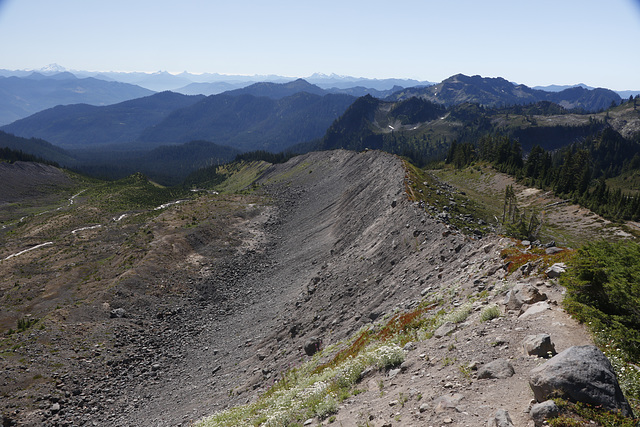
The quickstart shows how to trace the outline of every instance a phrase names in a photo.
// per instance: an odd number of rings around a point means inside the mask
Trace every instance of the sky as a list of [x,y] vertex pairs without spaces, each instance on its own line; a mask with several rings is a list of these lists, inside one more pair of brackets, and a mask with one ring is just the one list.
[[317,73],[373,78],[408,78],[437,82],[457,73],[503,78],[530,86],[584,84],[618,90],[640,90],[640,0],[549,0],[533,1],[503,0],[327,0],[323,1],[291,0],[252,1],[248,0],[207,1],[197,0],[0,0],[0,69],[39,69],[53,62],[72,70],[212,73],[304,77]]

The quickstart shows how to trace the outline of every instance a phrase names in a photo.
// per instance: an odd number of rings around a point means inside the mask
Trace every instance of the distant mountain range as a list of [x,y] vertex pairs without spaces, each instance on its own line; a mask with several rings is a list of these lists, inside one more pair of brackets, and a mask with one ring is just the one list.
[[598,111],[610,107],[612,103],[619,104],[622,98],[615,92],[608,89],[599,88],[590,90],[580,86],[564,89],[560,91],[546,91],[533,89],[523,85],[516,85],[502,78],[487,78],[479,76],[468,76],[459,74],[451,77],[436,85],[420,88],[408,88],[400,91],[388,98],[390,100],[401,100],[413,97],[418,97],[449,106],[465,103],[473,103],[491,107],[515,105],[522,105],[545,101],[553,102],[567,109],[580,109],[586,111]]
[[404,88],[400,86],[394,86],[390,89],[380,90],[358,86],[346,88],[334,88],[324,89],[303,79],[296,80],[284,83],[262,82],[236,89],[227,91],[226,94],[234,95],[245,94],[250,94],[256,96],[264,96],[274,99],[278,99],[301,92],[305,92],[323,96],[327,94],[344,94],[356,97],[370,95],[379,98],[385,98]]
[[112,144],[120,144],[132,142],[147,128],[160,122],[176,109],[187,107],[203,99],[205,96],[189,96],[168,92],[164,92],[107,106],[96,106],[84,104],[62,105],[45,110],[2,127],[5,131],[15,135],[29,138],[34,137],[43,139],[63,148],[74,148]]
[[253,84],[244,88],[240,88],[226,92],[227,95],[237,96],[247,94],[259,97],[267,97],[273,99],[279,99],[302,92],[316,95],[323,96],[329,93],[318,86],[310,83],[303,79],[298,79],[296,80],[284,83],[262,82]]
[[572,85],[555,85],[539,86],[535,86],[531,88],[537,90],[542,90],[548,92],[559,92],[564,90],[567,89],[575,87],[581,87],[585,89],[590,89],[588,90],[595,89],[595,88],[584,84],[582,83],[578,83],[580,84]]
[[[611,90],[581,86],[567,88],[556,86],[543,90],[515,84],[501,78],[455,75],[436,85],[404,87],[409,81],[391,80],[384,83],[397,85],[378,89],[362,86],[340,88],[348,79],[335,76],[316,76],[315,80],[331,88],[300,79],[277,82],[256,82],[245,81],[190,84],[217,84],[220,89],[243,85],[215,95],[188,95],[168,91],[157,93],[127,83],[106,81],[91,77],[82,78],[53,67],[50,72],[6,77],[0,69],[0,82],[12,80],[15,93],[0,100],[46,97],[40,93],[49,89],[48,99],[71,101],[75,89],[87,102],[55,106],[0,127],[5,133],[0,144],[99,176],[115,178],[138,169],[165,183],[175,183],[195,168],[225,161],[242,152],[258,150],[270,151],[324,149],[341,147],[354,149],[377,148],[422,160],[439,158],[453,140],[471,142],[490,132],[504,132],[520,140],[525,150],[538,143],[551,150],[591,134],[609,124],[625,135],[634,135],[638,122],[628,101],[623,115],[610,108],[626,100]],[[116,96],[130,96],[141,90],[145,96],[105,105],[90,105],[89,101],[102,104]],[[580,112],[607,110],[595,119]],[[171,74],[166,73],[156,78],[172,79]],[[544,123],[535,117],[545,116]]]
[[40,111],[60,105],[65,105],[82,103],[96,105],[107,105],[145,96],[152,94],[153,92],[138,86],[114,81],[110,82],[91,77],[85,78],[79,78],[67,72],[47,76],[39,73],[32,73],[23,77],[13,76],[0,76],[0,125],[7,124]]
[[[120,144],[122,149],[151,148],[168,144],[184,143],[194,140],[203,140],[230,146],[242,151],[257,150],[280,151],[294,144],[322,137],[330,124],[339,117],[356,98],[348,95],[337,94],[314,94],[300,89],[310,89],[314,86],[302,81],[278,85],[270,83],[256,84],[244,89],[207,97],[201,96],[190,96],[169,92],[164,92],[142,98],[108,106],[99,107],[82,104],[55,107],[2,127],[4,131],[26,138],[37,137],[64,148],[73,149]],[[316,93],[325,93],[317,86]]]
[[[41,69],[34,71],[0,69],[0,126],[11,123],[43,110],[57,106],[81,103],[100,106],[113,104],[128,100],[150,95],[155,92],[169,90],[187,95],[213,95],[257,84],[261,85],[265,83],[284,84],[296,82],[295,78],[271,75],[261,76],[224,75],[215,73],[199,74],[182,73],[177,75],[166,72],[144,73],[69,71],[55,63]],[[340,93],[356,96],[370,95],[382,98],[404,87],[433,83],[406,79],[370,79],[333,75],[314,74],[306,80],[316,86],[320,91],[309,91],[317,94]]]
[[[264,89],[270,84],[296,85],[302,79],[273,75],[226,75],[214,73],[197,74],[187,73],[173,74],[166,72],[149,73],[135,72],[93,72],[77,70],[69,71],[55,63],[41,69],[33,71],[0,69],[0,125],[4,125],[51,107],[80,103],[95,105],[109,105],[167,90],[188,95],[212,95],[245,88],[257,84]],[[543,96],[520,93],[510,98],[502,94],[472,97],[467,93],[455,99],[440,92],[438,97],[434,92],[444,85],[451,87],[452,79],[475,79],[480,77],[454,76],[438,84],[410,79],[371,79],[337,75],[313,74],[303,80],[314,88],[306,87],[307,92],[317,94],[340,93],[358,97],[368,95],[383,99],[406,88],[412,88],[407,94],[416,94],[445,104],[458,103],[463,99],[487,105],[515,102],[520,103],[534,102],[545,99],[555,102],[566,101],[563,105],[569,108],[584,108],[588,110],[602,108],[609,94],[601,93],[585,102],[574,102],[570,100],[553,98],[549,93],[563,91],[577,86],[590,90],[594,89],[584,84],[572,86],[551,86],[528,88],[523,85],[512,84],[501,78],[510,93],[514,88],[527,88],[523,91],[542,91],[547,94]],[[622,98],[638,95],[640,91],[629,90],[617,92]],[[250,93],[261,96],[254,87]],[[495,81],[490,86],[497,86]],[[472,86],[478,86],[476,81]]]
[[[404,155],[420,163],[443,157],[452,141],[476,143],[483,136],[498,133],[518,139],[526,152],[538,144],[546,150],[555,150],[611,127],[626,138],[636,138],[640,127],[640,100],[623,100],[610,90],[576,87],[544,91],[514,84],[503,79],[456,75],[437,85],[426,87],[401,88],[383,99],[369,95],[358,97],[340,93],[334,93],[302,79],[281,83],[261,82],[215,95],[186,95],[167,91],[106,106],[79,104],[53,107],[2,127],[0,144],[72,167],[95,176],[117,178],[140,170],[162,183],[174,184],[198,167],[213,165],[229,160],[241,152],[260,150],[275,152],[343,148],[358,150],[373,148]],[[63,73],[46,77],[30,76],[35,82],[39,79],[64,81],[70,78]],[[583,111],[607,110],[596,114]]]
[[[196,74],[185,72],[178,74],[174,74],[163,71],[153,73],[137,72],[93,72],[81,70],[69,70],[56,64],[51,64],[38,70],[12,70],[0,69],[0,76],[13,76],[24,77],[34,72],[49,76],[67,72],[81,78],[91,77],[102,80],[121,82],[140,86],[153,91],[164,91],[169,90],[185,94],[203,94],[208,95],[220,93],[232,89],[237,89],[261,82],[284,83],[298,79],[298,77],[292,77],[273,75],[230,75],[215,73],[208,73]],[[317,73],[303,79],[324,89],[347,89],[359,86],[378,91],[385,91],[397,86],[405,87],[431,85],[433,82],[394,78],[384,79],[376,79],[338,75],[333,73],[329,75]]]
[[[188,96],[170,92],[166,92],[102,107],[80,104],[51,108],[2,127],[4,131],[28,138],[37,137],[66,148],[115,144],[143,144],[146,148],[171,143],[183,143],[192,140],[205,140],[243,150],[264,149],[274,151],[285,149],[291,145],[321,137],[329,125],[340,116],[357,97],[367,92],[357,88],[327,90],[301,79],[283,83],[262,82],[207,97],[200,95]],[[473,103],[491,107],[528,104],[544,101],[552,102],[569,110],[599,111],[621,102],[620,96],[607,89],[587,89],[583,87],[574,87],[553,92],[534,89],[499,78],[470,77],[460,74],[451,77],[436,85],[406,88],[394,87],[395,93],[375,91],[387,101],[398,101],[416,97],[447,106]],[[94,78],[76,79],[63,73],[48,76],[33,74],[26,78],[35,86],[42,82],[52,86],[57,82],[100,82]],[[336,90],[346,92],[351,95],[331,93]],[[133,86],[118,83],[128,88]],[[3,80],[21,78],[10,77]]]

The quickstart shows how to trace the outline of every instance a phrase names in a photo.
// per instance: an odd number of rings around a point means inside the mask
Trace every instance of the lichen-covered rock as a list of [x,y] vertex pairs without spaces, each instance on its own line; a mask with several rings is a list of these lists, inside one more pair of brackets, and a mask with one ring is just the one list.
[[620,410],[623,415],[627,416],[632,415],[631,408],[623,395],[610,362],[604,354],[596,347],[592,345],[570,347],[531,371],[529,382],[531,388],[537,401],[542,402],[554,397],[563,397],[574,402],[583,402],[591,405],[600,406],[610,410]]
[[557,417],[559,413],[559,409],[553,400],[548,400],[541,403],[534,404],[531,408],[530,413],[536,427],[539,427],[543,425],[545,420],[552,418]]

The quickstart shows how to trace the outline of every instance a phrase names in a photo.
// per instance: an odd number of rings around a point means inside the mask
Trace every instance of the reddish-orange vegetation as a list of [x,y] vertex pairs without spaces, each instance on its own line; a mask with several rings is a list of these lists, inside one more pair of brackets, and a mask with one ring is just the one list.
[[395,314],[379,331],[369,330],[361,332],[357,339],[348,347],[340,351],[329,361],[318,366],[314,371],[314,373],[320,372],[327,367],[333,367],[338,365],[349,358],[357,356],[367,345],[374,341],[378,341],[382,342],[394,337],[400,337],[400,344],[402,345],[411,340],[409,332],[414,331],[427,322],[423,315],[437,306],[437,304],[425,306],[420,306],[412,311],[399,313]]
[[508,265],[508,273],[511,274],[524,265],[528,263],[538,263],[538,267],[543,270],[555,263],[566,262],[572,258],[576,251],[573,249],[565,248],[560,252],[552,254],[546,254],[545,249],[540,247],[528,249],[524,247],[520,242],[517,245],[501,251],[501,256]]

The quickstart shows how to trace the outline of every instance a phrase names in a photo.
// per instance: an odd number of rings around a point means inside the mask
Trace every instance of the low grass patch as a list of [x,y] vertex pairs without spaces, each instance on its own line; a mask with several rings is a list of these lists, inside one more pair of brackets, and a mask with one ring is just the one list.
[[404,166],[406,171],[405,184],[405,190],[410,200],[421,204],[430,215],[434,216],[444,211],[448,213],[449,217],[448,222],[466,234],[477,232],[484,234],[492,230],[489,224],[494,216],[482,205],[476,202],[474,198],[470,198],[464,192],[445,190],[433,175],[405,161]]
[[499,317],[501,316],[501,312],[500,309],[497,305],[493,304],[482,309],[480,315],[480,321],[482,322],[486,322]]
[[616,412],[609,411],[602,408],[596,407],[580,402],[574,403],[561,399],[553,399],[560,410],[560,414],[558,417],[548,420],[549,425],[553,427],[579,427],[587,425],[595,425],[591,422],[594,421],[600,426],[607,427],[635,427],[638,425],[636,420],[625,417]]
[[248,162],[244,161],[240,161],[218,167],[216,173],[225,177],[224,181],[213,188],[222,193],[230,193],[247,192],[251,190],[253,185],[258,178],[271,164],[264,161],[254,161]]
[[467,303],[462,305],[449,314],[444,318],[444,321],[449,321],[453,323],[462,323],[468,318],[472,311],[472,303]]

